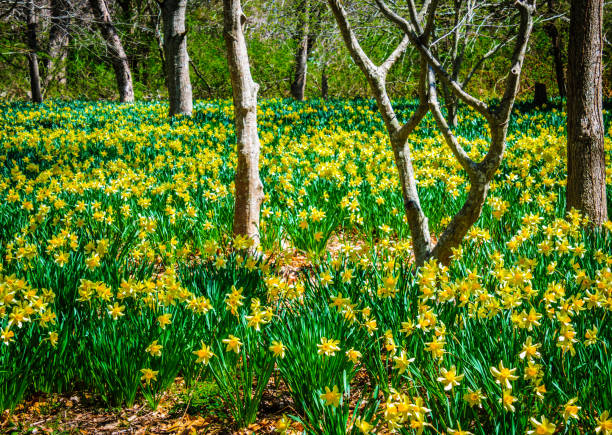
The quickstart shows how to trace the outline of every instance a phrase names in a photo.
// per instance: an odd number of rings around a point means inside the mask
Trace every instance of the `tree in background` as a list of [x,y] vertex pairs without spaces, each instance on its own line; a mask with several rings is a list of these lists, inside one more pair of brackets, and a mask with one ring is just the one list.
[[106,42],[107,48],[110,53],[110,60],[114,69],[116,80],[121,102],[134,102],[134,95],[131,72],[126,54],[107,7],[105,0],[89,0],[90,7],[102,35]]
[[[295,65],[293,73],[293,79],[290,86],[291,96],[298,101],[303,101],[305,97],[308,63],[308,59],[312,52],[314,46],[321,31],[322,21],[322,15],[325,10],[325,4],[321,2],[309,0],[300,0],[297,4],[295,17],[296,23],[296,30],[294,35],[297,45],[295,57]],[[324,67],[322,73],[322,83],[325,76]]]
[[602,55],[603,45],[602,38],[603,0],[573,0],[571,4],[570,19],[570,38],[568,50],[567,134],[567,159],[568,173],[566,190],[567,210],[576,209],[587,215],[594,226],[600,226],[607,221],[606,184],[603,116],[602,107]]
[[163,31],[163,47],[166,77],[166,84],[168,89],[169,105],[169,115],[174,116],[178,114],[191,115],[193,106],[192,97],[192,89],[189,70],[189,56],[187,50],[187,34],[185,22],[186,16],[187,0],[165,0],[160,3],[162,13]]
[[235,195],[233,229],[234,235],[246,237],[252,241],[251,250],[259,246],[259,228],[260,208],[264,198],[263,186],[259,174],[259,163],[260,145],[257,127],[257,94],[259,86],[252,79],[244,29],[246,18],[242,10],[240,0],[223,0],[224,36],[233,94],[235,132],[237,140],[237,165],[235,179]]
[[557,24],[559,13],[557,9],[557,2],[554,0],[548,0],[547,3],[549,16],[552,19],[546,23],[545,30],[551,41],[551,53],[553,58],[555,75],[559,96],[563,98],[566,96],[565,76],[564,67],[563,56],[562,39]]
[[44,60],[45,77],[43,87],[46,91],[52,82],[62,87],[66,86],[67,75],[66,71],[67,53],[67,48],[70,36],[70,27],[72,16],[72,9],[69,0],[51,0],[51,15],[47,55]]
[[43,100],[41,86],[41,81],[39,69],[38,54],[38,37],[37,32],[38,27],[37,12],[34,0],[27,0],[25,7],[26,9],[25,13],[27,25],[26,35],[28,50],[28,59],[32,102],[38,103],[42,103]]

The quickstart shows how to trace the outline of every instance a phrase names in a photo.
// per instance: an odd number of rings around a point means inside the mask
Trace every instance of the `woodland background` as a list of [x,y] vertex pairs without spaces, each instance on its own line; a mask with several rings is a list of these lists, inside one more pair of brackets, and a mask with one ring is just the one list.
[[[306,36],[308,43],[308,67],[305,98],[325,97],[338,98],[369,97],[369,90],[364,77],[348,55],[326,2],[313,0],[251,0],[242,5],[248,20],[245,28],[253,77],[261,86],[259,94],[262,98],[291,97],[291,84],[295,80],[299,50]],[[106,46],[86,1],[68,0],[42,0],[36,2],[38,51],[45,98],[80,99],[117,99],[116,83]],[[154,0],[108,0],[107,5],[126,52],[132,72],[136,99],[166,99],[167,93],[164,81],[161,18],[160,5]],[[222,1],[217,0],[196,0],[189,2],[186,16],[192,87],[194,99],[230,98],[231,90],[223,37]],[[558,82],[565,83],[569,21],[569,1],[538,1],[534,28],[525,62],[521,90],[522,98],[532,98],[536,82],[545,84],[550,97],[564,94]],[[20,17],[20,1],[0,0],[0,99],[28,99],[29,91],[27,28],[25,17]],[[351,3],[351,18],[365,50],[378,62],[397,44],[400,36],[386,25],[379,12],[366,1]],[[463,56],[469,70],[496,44],[514,31],[512,19],[492,15],[487,28],[471,29]],[[511,53],[512,44],[503,44],[499,51],[482,63],[466,88],[481,98],[497,97],[503,89],[504,67]],[[411,47],[390,72],[387,89],[392,97],[415,98],[418,64]],[[469,8],[469,0],[447,1],[439,14],[436,49],[448,67],[453,61],[445,54],[452,52],[454,7]],[[603,88],[604,99],[612,97],[612,69],[609,64],[612,47],[612,1],[604,4]],[[494,1],[488,8],[479,3],[479,13],[504,14],[503,2]],[[559,76],[558,64],[563,68]]]

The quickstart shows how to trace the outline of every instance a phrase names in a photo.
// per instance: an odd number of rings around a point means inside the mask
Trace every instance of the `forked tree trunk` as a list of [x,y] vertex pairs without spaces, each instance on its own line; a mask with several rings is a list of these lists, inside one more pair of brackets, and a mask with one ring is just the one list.
[[189,67],[189,56],[187,50],[186,28],[185,24],[187,0],[164,0],[162,4],[163,38],[163,46],[165,63],[166,81],[168,87],[169,101],[169,116],[173,116],[178,114],[191,115],[193,106]]
[[114,69],[121,102],[134,102],[134,96],[131,73],[127,57],[120,39],[112,21],[108,8],[104,0],[89,0],[89,3],[102,35],[106,42],[107,48],[110,54],[110,59]]
[[226,47],[229,71],[232,85],[237,146],[237,166],[235,180],[235,198],[233,228],[234,234],[248,237],[253,243],[252,248],[256,248],[259,244],[259,224],[260,208],[264,198],[263,187],[259,174],[259,163],[260,145],[257,128],[257,98],[258,86],[252,79],[247,48],[243,28],[246,18],[242,10],[240,0],[223,0],[224,26],[224,36]]
[[293,98],[299,101],[303,101],[305,97],[305,92],[307,73],[307,62],[308,58],[310,33],[309,24],[310,4],[309,0],[302,0],[299,10],[297,40],[298,45],[296,50],[295,63],[294,78],[291,84],[291,94]]
[[[432,55],[428,41],[433,27],[437,0],[430,3],[418,14],[414,2],[409,2],[411,23],[390,9],[383,0],[375,0],[385,17],[398,26],[406,34],[401,43],[380,66],[375,65],[364,52],[351,28],[345,11],[340,0],[327,0],[339,26],[344,41],[352,58],[366,76],[389,135],[399,175],[407,221],[411,232],[415,261],[418,267],[431,258],[448,265],[454,249],[459,246],[469,230],[479,217],[486,199],[490,183],[503,158],[508,123],[519,85],[521,71],[528,40],[532,29],[535,6],[532,0],[516,0],[515,6],[520,10],[520,24],[502,99],[497,107],[491,107],[467,93],[455,79],[443,69],[439,61]],[[410,150],[407,138],[430,109],[433,113],[437,125],[451,151],[470,178],[470,191],[462,208],[453,218],[433,246],[431,239],[427,219],[421,207],[410,156]],[[479,162],[474,162],[459,143],[441,112],[436,92],[435,79],[437,74],[457,98],[480,113],[487,120],[491,133],[491,142],[486,156]],[[400,125],[386,91],[386,77],[390,68],[406,49],[409,40],[421,55],[419,89],[419,106],[407,123]],[[423,30],[421,24],[426,21]]]
[[29,0],[26,6],[27,34],[28,54],[29,71],[30,75],[31,95],[32,102],[38,103],[42,103],[43,99],[42,100],[41,84],[38,61],[37,20],[35,6],[33,0]]
[[574,208],[587,215],[594,226],[601,226],[607,219],[605,158],[603,117],[602,112],[602,36],[603,0],[576,0],[571,2],[570,21],[570,40],[568,50],[568,64],[567,129],[568,137],[567,146],[568,174],[566,192],[567,210]]
[[45,60],[44,64],[45,68],[45,83],[44,88],[47,89],[52,82],[56,83],[61,86],[65,86],[66,82],[66,73],[67,47],[69,40],[70,12],[70,6],[67,0],[51,0],[51,25],[49,33],[49,43],[48,56]]

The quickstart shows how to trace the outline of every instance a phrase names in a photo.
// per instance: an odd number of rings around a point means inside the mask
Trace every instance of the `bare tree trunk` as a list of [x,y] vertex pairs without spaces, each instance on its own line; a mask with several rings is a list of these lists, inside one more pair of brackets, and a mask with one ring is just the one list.
[[113,23],[108,9],[105,0],[89,0],[89,3],[100,30],[106,42],[107,47],[110,53],[110,59],[114,69],[121,102],[134,102],[134,96],[131,73],[127,57],[120,39]]
[[259,163],[260,145],[257,128],[257,98],[258,86],[252,79],[247,48],[243,28],[246,18],[242,10],[240,0],[223,0],[224,26],[224,36],[233,94],[235,125],[237,141],[237,166],[235,180],[235,197],[233,229],[235,235],[246,236],[253,242],[252,249],[256,248],[259,244],[259,224],[260,208],[264,198],[263,187],[259,174]]
[[534,92],[533,105],[536,107],[540,107],[548,103],[548,99],[546,85],[540,82],[536,82],[534,88]]
[[162,4],[163,38],[163,46],[165,62],[166,79],[169,97],[169,116],[173,116],[178,114],[191,115],[193,106],[192,97],[192,89],[189,72],[189,56],[187,50],[187,43],[185,22],[186,14],[187,0],[164,0]]
[[305,92],[307,72],[307,63],[309,51],[309,47],[310,31],[309,26],[310,4],[309,0],[303,0],[298,9],[298,25],[299,29],[296,33],[298,36],[298,46],[296,52],[294,78],[291,84],[291,94],[293,98],[299,101],[303,101],[305,97]]
[[566,192],[567,210],[574,208],[587,215],[594,226],[601,226],[607,219],[605,158],[603,117],[602,112],[602,36],[603,0],[576,0],[571,2],[570,21],[570,40],[568,50],[568,68],[567,125],[568,139],[567,146],[568,174]]
[[[559,34],[559,32],[555,23],[556,20],[548,23],[545,27],[546,32],[551,40],[551,52],[553,56],[554,66],[556,79],[559,95],[562,98],[566,96],[566,92],[564,68],[562,53],[562,39]],[[555,0],[548,0],[548,11],[551,15],[555,13]]]
[[37,21],[34,0],[29,0],[26,6],[27,31],[28,57],[31,91],[31,96],[32,102],[38,103],[42,103],[43,99],[42,96],[38,60]]
[[441,88],[444,99],[444,103],[447,113],[446,118],[449,125],[453,128],[457,126],[458,120],[458,100],[450,89],[446,85],[442,84]]
[[326,71],[326,65],[323,65],[322,71],[321,74],[321,95],[322,99],[327,99],[328,97],[329,86],[328,83],[328,77]]
[[44,60],[45,71],[44,88],[48,89],[49,85],[54,82],[61,86],[66,86],[66,73],[67,47],[69,40],[70,12],[70,5],[67,0],[51,0],[51,25],[49,35],[49,42],[48,57]]

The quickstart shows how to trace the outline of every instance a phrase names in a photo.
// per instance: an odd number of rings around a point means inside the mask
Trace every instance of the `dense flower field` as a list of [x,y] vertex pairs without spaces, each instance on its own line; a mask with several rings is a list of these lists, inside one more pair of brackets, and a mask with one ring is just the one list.
[[[585,219],[576,213],[564,213],[565,115],[557,110],[515,112],[510,128],[508,151],[481,217],[448,268],[431,262],[415,274],[392,153],[372,101],[332,101],[301,104],[269,99],[260,105],[261,171],[267,197],[262,210],[262,257],[250,257],[242,251],[247,241],[231,237],[235,156],[231,104],[226,101],[199,102],[192,118],[168,122],[163,104],[49,103],[38,107],[17,103],[0,103],[0,411],[12,409],[33,391],[66,392],[78,384],[111,405],[128,405],[144,398],[153,408],[178,375],[189,385],[207,379],[215,382],[238,428],[254,422],[265,389],[279,389],[292,398],[294,411],[277,422],[282,432],[297,420],[307,432],[332,434],[395,430],[402,433],[612,433],[612,224],[597,233],[585,231]],[[410,138],[422,201],[434,232],[438,234],[466,198],[467,179],[428,117]],[[460,115],[458,135],[472,156],[479,156],[487,145],[487,132],[480,119],[467,110]],[[409,103],[398,103],[402,117],[415,108]],[[606,138],[607,160],[612,161],[612,143]],[[612,189],[612,172],[608,166],[608,203]]]

